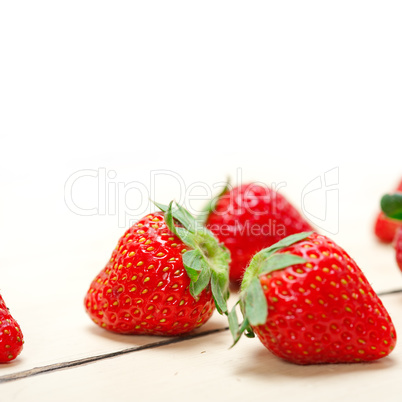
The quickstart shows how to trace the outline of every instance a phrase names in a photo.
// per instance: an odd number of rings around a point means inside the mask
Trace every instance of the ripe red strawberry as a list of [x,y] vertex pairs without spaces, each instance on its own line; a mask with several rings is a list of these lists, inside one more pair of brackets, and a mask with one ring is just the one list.
[[[392,243],[392,242],[399,227],[402,226],[402,222],[396,219],[393,219],[385,215],[383,211],[380,211],[377,216],[375,221],[374,230],[375,234],[379,240],[385,243]],[[402,179],[396,189],[396,192],[402,192]]]
[[0,363],[3,363],[14,360],[21,352],[23,347],[23,337],[20,326],[18,324],[9,312],[1,295],[0,296]]
[[253,255],[260,250],[273,244],[291,234],[312,230],[311,226],[289,202],[279,193],[267,187],[254,183],[242,185],[226,191],[213,202],[206,220],[206,225],[231,252],[231,261],[229,275],[232,282],[240,282],[244,272]]
[[380,300],[355,262],[346,252],[327,237],[310,232],[290,236],[275,245],[256,254],[247,269],[242,283],[240,303],[244,318],[243,324],[239,330],[235,308],[229,315],[230,327],[236,342],[244,330],[248,330],[250,336],[255,332],[265,347],[277,356],[291,362],[299,364],[332,363],[346,363],[375,360],[388,355],[393,349],[396,343],[396,332],[390,317]]
[[228,273],[229,253],[206,228],[200,226],[186,210],[179,206],[173,211],[172,203],[168,206],[156,204],[163,212],[156,212],[148,215],[129,228],[120,239],[105,268],[95,277],[85,297],[85,309],[95,323],[108,330],[120,333],[135,334],[176,335],[188,332],[204,324],[211,316],[216,305],[220,313],[226,312],[226,302],[228,295]]
[[399,267],[402,271],[402,192],[396,192],[393,194],[387,194],[382,197],[381,201],[381,205],[382,211],[388,218],[393,219],[400,223],[399,227],[394,238],[394,245],[396,252],[396,260]]
[[398,231],[395,237],[395,241],[396,259],[397,263],[401,271],[402,271],[402,226],[401,226]]
[[396,232],[401,225],[400,221],[387,217],[383,212],[379,212],[376,219],[375,224],[374,230],[375,234],[379,240],[385,243],[392,243],[395,236]]

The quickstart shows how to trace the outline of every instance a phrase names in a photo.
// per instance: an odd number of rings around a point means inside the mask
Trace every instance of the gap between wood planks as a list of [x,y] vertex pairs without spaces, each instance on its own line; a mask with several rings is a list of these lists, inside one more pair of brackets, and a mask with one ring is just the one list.
[[[48,365],[34,368],[7,375],[0,376],[0,383],[18,380],[37,375],[79,366],[98,361],[126,354],[141,351],[143,350],[156,348],[173,344],[225,331],[229,330],[228,326],[223,328],[217,329],[181,337],[177,337],[165,340],[136,347],[129,348],[118,351],[76,360]],[[402,288],[390,291],[382,292],[378,292],[377,295],[381,297],[395,294],[402,293]]]
[[166,340],[135,347],[125,349],[118,351],[76,360],[65,362],[52,364],[18,372],[8,375],[0,376],[0,383],[22,379],[40,374],[47,373],[73,367],[78,366],[126,354],[141,351],[143,350],[156,348],[190,340],[229,330],[229,327],[225,327],[194,334],[171,338]]

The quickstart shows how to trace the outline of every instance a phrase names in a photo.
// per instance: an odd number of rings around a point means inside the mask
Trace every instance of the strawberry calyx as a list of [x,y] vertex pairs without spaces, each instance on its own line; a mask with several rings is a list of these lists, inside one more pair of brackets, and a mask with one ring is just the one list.
[[402,192],[396,192],[392,194],[385,194],[381,199],[381,208],[385,215],[390,218],[398,220],[402,220]]
[[191,248],[182,255],[184,267],[190,279],[190,293],[196,300],[201,292],[210,285],[215,304],[217,309],[220,314],[228,314],[227,301],[229,297],[229,278],[228,274],[230,259],[230,254],[226,247],[218,241],[214,235],[198,221],[183,207],[172,201],[169,205],[165,205],[153,202],[164,214],[166,223],[172,233],[176,235],[181,241]]
[[[228,315],[229,326],[234,342],[232,348],[238,341],[244,332],[247,337],[254,337],[254,333],[252,326],[265,324],[268,316],[268,307],[266,298],[259,279],[260,275],[286,268],[292,265],[300,264],[307,261],[299,256],[287,253],[281,254],[276,254],[276,252],[302,240],[309,236],[314,232],[303,232],[291,235],[283,239],[269,247],[262,250],[255,254],[245,272],[243,277],[239,299]],[[239,325],[236,309],[239,305],[243,318],[243,322]]]

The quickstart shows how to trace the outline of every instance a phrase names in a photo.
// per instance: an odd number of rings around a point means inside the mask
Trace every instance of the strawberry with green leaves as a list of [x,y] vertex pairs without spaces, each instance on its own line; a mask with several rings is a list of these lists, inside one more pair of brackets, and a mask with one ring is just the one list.
[[297,364],[336,363],[348,363],[374,360],[387,356],[393,349],[396,343],[396,332],[390,317],[384,306],[355,262],[346,252],[327,237],[313,232],[291,235],[276,244],[257,253],[253,258],[245,273],[242,283],[239,303],[244,319],[239,328],[235,305],[229,316],[230,329],[236,343],[244,331],[249,336],[257,335],[265,347],[278,357]]
[[11,315],[1,295],[0,296],[0,363],[8,362],[14,360],[21,352],[23,348],[24,339],[19,325]]
[[227,313],[226,301],[229,295],[228,288],[228,267],[230,256],[226,248],[218,242],[211,232],[199,224],[188,211],[178,205],[174,209],[173,202],[168,205],[155,204],[161,211],[152,213],[141,219],[126,231],[119,241],[104,269],[95,277],[86,295],[84,303],[87,312],[94,322],[101,327],[113,332],[131,334],[176,335],[187,333],[204,324],[211,316],[215,308],[221,313]]
[[392,194],[387,194],[382,197],[381,202],[381,208],[386,217],[395,221],[399,223],[399,227],[396,232],[393,242],[395,248],[396,254],[396,261],[401,271],[402,271],[402,192],[399,191]]
[[[378,214],[375,221],[374,230],[375,234],[379,240],[385,243],[392,243],[398,230],[402,225],[402,221],[391,217],[385,213],[381,210]],[[396,189],[396,192],[402,193],[402,179]]]
[[212,200],[206,211],[207,215],[205,224],[230,251],[231,255],[230,274],[230,280],[234,283],[240,283],[245,269],[253,256],[258,251],[275,243],[286,236],[300,232],[312,230],[311,226],[296,209],[283,195],[267,186],[256,183],[249,183],[232,188],[228,185],[219,196]]

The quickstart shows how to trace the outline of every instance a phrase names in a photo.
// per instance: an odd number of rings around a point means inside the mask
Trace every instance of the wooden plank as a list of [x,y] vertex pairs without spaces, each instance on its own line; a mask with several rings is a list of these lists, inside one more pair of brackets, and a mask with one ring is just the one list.
[[[110,399],[122,401],[137,400],[183,400],[202,401],[213,398],[224,400],[264,400],[268,398],[273,400],[309,402],[313,399],[329,401],[355,401],[359,398],[369,401],[399,401],[402,390],[402,384],[399,379],[402,362],[402,349],[398,346],[390,356],[372,363],[301,366],[288,363],[278,359],[266,350],[257,339],[242,338],[235,348],[230,349],[231,339],[229,331],[223,331],[177,343],[163,344],[158,347],[125,354],[84,365],[51,372],[1,384],[1,392],[4,399],[19,402],[36,400],[47,401],[70,401],[75,399],[106,400]],[[394,320],[397,331],[402,331],[402,319],[399,313],[402,300],[402,294],[383,296],[384,303]]]

